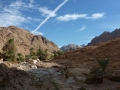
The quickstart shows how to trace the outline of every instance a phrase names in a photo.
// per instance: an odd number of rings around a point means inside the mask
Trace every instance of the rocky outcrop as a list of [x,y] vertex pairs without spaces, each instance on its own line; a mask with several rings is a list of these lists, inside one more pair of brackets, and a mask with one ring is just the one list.
[[53,52],[59,50],[58,46],[54,43],[50,41],[44,37],[40,35],[35,35],[30,32],[30,31],[20,28],[14,26],[11,26],[7,27],[0,27],[0,52],[2,52],[2,48],[7,41],[7,40],[15,38],[14,39],[14,41],[17,48],[18,52],[23,54],[24,55],[29,53],[29,49],[31,48],[38,49],[38,48],[47,49],[50,51],[48,52]]
[[64,52],[66,52],[71,50],[75,50],[82,47],[83,46],[72,44],[70,44],[66,46],[62,46],[60,49]]
[[116,29],[112,32],[106,32],[108,31],[103,32],[100,36],[96,36],[96,37],[92,39],[90,43],[88,43],[88,47],[90,45],[98,44],[96,43],[106,42],[106,41],[114,39],[120,37],[120,29]]

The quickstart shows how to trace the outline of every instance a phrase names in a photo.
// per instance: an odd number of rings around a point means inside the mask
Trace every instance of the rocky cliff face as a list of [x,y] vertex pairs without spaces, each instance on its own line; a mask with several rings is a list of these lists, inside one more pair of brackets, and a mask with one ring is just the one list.
[[10,27],[0,27],[0,52],[2,52],[2,48],[7,41],[8,40],[14,38],[15,44],[17,48],[18,52],[24,54],[24,55],[29,54],[29,49],[32,48],[37,49],[39,48],[46,49],[50,50],[48,51],[51,52],[59,50],[58,46],[44,37],[40,35],[34,35],[30,32],[26,30],[13,26],[8,26]]
[[100,36],[96,36],[96,37],[92,39],[90,43],[88,43],[88,47],[90,45],[98,44],[97,43],[103,42],[114,39],[120,37],[120,28],[118,29],[117,29],[112,32],[106,32],[108,31],[103,32]]
[[70,44],[69,45],[61,47],[60,49],[64,52],[70,51],[71,50],[75,50],[79,48],[81,48],[81,46],[80,45]]

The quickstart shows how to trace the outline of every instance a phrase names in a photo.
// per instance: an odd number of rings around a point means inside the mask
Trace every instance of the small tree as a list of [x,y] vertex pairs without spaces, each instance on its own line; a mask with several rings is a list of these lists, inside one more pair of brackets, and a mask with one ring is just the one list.
[[103,75],[108,65],[109,61],[108,59],[98,59],[97,61],[99,65],[102,70],[103,73]]
[[93,74],[94,78],[94,82],[101,83],[103,82],[103,78],[105,73],[105,71],[108,65],[109,61],[108,59],[98,59],[97,61],[99,65],[99,67],[95,67],[91,69],[91,74]]
[[16,58],[16,53],[17,49],[14,43],[14,39],[9,39],[5,44],[3,48],[2,49],[4,52],[4,60],[14,61]]
[[46,60],[48,55],[48,49],[42,50],[44,49],[39,48],[37,51],[37,55],[40,60]]

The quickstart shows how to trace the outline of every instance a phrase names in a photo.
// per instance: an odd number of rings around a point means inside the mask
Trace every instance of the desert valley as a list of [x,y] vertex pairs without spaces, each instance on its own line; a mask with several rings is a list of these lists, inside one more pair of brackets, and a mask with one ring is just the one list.
[[35,35],[30,32],[27,30],[14,26],[10,26],[8,27],[0,27],[0,81],[0,90],[120,90],[120,36],[120,29],[117,29],[110,33],[111,32],[103,32],[101,35],[94,38],[91,41],[88,45],[84,46],[78,46],[72,45],[74,44],[69,45],[69,49],[68,49],[64,52],[53,42],[48,40],[48,39],[40,35]]

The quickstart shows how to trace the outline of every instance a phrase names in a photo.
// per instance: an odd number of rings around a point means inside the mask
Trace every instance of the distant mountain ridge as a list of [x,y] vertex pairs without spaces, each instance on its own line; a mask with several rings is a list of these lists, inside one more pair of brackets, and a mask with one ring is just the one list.
[[120,28],[118,29],[116,29],[112,32],[106,32],[108,31],[103,32],[100,36],[96,36],[96,37],[92,39],[90,43],[88,43],[88,46],[96,44],[102,42],[106,42],[106,41],[114,39],[120,37]]
[[7,41],[7,40],[15,38],[14,39],[14,41],[17,48],[18,52],[23,54],[24,55],[29,54],[29,53],[30,48],[39,49],[37,48],[48,49],[49,52],[53,52],[59,50],[58,46],[54,43],[50,41],[46,38],[40,35],[35,35],[31,33],[31,32],[21,28],[19,28],[15,26],[10,26],[8,27],[0,27],[0,52],[2,52],[2,48]]
[[70,45],[62,46],[60,49],[64,52],[66,52],[71,50],[75,50],[82,47],[83,46],[72,44],[68,44]]

